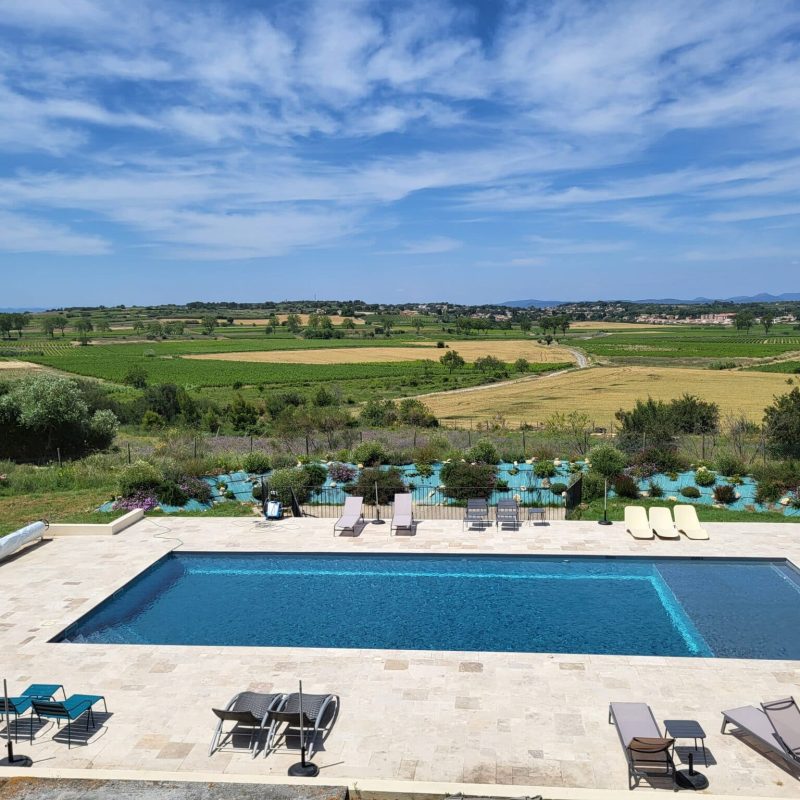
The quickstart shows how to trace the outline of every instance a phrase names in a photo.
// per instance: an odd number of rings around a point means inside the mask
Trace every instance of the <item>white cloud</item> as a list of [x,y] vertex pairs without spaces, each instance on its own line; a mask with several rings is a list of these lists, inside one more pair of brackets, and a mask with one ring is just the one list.
[[449,237],[441,236],[437,236],[426,239],[415,241],[405,243],[401,249],[388,251],[384,251],[380,254],[418,255],[423,254],[435,254],[449,252],[459,249],[463,246],[463,242]]
[[50,253],[72,255],[88,255],[92,256],[109,254],[112,250],[110,243],[97,236],[78,234],[61,225],[56,225],[46,221],[14,213],[0,211],[0,250],[15,253]]

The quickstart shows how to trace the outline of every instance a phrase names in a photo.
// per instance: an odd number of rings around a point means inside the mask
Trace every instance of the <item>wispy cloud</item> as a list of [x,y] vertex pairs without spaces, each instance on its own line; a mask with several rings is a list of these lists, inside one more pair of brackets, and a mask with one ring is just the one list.
[[[473,230],[462,223],[480,213],[483,243],[506,251],[497,263],[534,267],[549,255],[641,257],[663,235],[686,237],[673,250],[696,257],[725,250],[725,229],[740,222],[755,226],[796,213],[800,168],[795,138],[800,118],[800,8],[790,0],[774,0],[768,10],[754,0],[649,2],[616,0],[491,4],[492,25],[483,24],[477,5],[446,0],[307,2],[273,4],[105,0],[5,0],[0,18],[0,157],[0,208],[17,223],[4,240],[53,252],[97,254],[132,243],[173,258],[201,260],[284,256],[313,247],[354,247],[372,230],[393,226],[391,252],[411,257],[448,252],[470,264]],[[781,253],[791,232],[769,246]],[[431,235],[430,219],[436,219],[442,231]]]

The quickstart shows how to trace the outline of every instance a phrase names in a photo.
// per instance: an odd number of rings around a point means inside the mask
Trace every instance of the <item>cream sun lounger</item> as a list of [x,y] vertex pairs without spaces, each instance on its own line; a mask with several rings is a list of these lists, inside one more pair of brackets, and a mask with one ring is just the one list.
[[663,507],[651,507],[648,513],[650,529],[661,539],[679,539],[680,535],[675,526],[669,508]]
[[334,525],[334,536],[339,531],[351,531],[354,535],[359,524],[364,522],[362,511],[363,501],[363,497],[346,497],[342,516],[338,519]]
[[654,535],[648,521],[646,509],[641,506],[626,506],[624,510],[624,518],[626,530],[636,539],[645,540],[653,539]]
[[695,508],[691,505],[685,504],[681,504],[674,507],[675,526],[678,531],[683,533],[688,539],[695,540],[708,540],[709,536],[706,530],[700,525]]

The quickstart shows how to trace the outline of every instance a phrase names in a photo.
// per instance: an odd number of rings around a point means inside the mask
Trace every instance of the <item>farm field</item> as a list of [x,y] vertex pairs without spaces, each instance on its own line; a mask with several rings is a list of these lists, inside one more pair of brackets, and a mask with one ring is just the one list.
[[427,396],[424,401],[435,415],[445,422],[454,423],[492,419],[498,415],[513,423],[542,423],[555,412],[567,413],[576,410],[590,414],[596,425],[609,427],[618,408],[631,408],[637,399],[651,397],[665,401],[689,393],[719,404],[722,416],[729,413],[744,414],[756,421],[760,421],[765,407],[771,403],[774,396],[785,392],[787,388],[784,375],[739,371],[698,370],[678,368],[618,367],[594,367],[561,375],[455,393],[440,393]]
[[[189,359],[231,361],[257,363],[310,364],[365,364],[371,362],[405,362],[427,358],[437,360],[447,351],[436,347],[434,342],[421,342],[402,347],[334,347],[306,349],[235,352],[189,355]],[[490,355],[507,362],[523,357],[533,362],[548,363],[574,361],[574,356],[564,347],[541,345],[532,341],[511,341],[483,340],[479,341],[449,341],[448,347],[457,352],[469,363],[483,356]]]
[[749,368],[749,371],[767,372],[789,374],[800,374],[800,360],[786,360],[757,366]]
[[644,364],[647,360],[662,359],[682,359],[696,361],[726,359],[749,359],[770,358],[800,350],[800,335],[774,335],[769,337],[756,333],[744,334],[740,332],[692,328],[680,331],[665,326],[657,326],[651,331],[617,332],[581,339],[580,346],[592,355],[608,359],[619,359],[629,363],[639,360]]
[[663,329],[666,326],[644,323],[611,322],[591,321],[575,321],[570,323],[570,330],[619,330],[621,331]]

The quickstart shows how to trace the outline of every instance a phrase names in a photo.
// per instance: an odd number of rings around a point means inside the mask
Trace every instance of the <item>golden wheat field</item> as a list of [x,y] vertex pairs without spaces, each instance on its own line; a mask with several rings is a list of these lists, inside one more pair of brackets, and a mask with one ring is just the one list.
[[15,371],[20,370],[24,371],[41,369],[41,366],[37,364],[25,361],[13,360],[0,360],[0,371]]
[[595,367],[515,383],[425,396],[424,401],[436,416],[445,421],[490,419],[499,414],[510,422],[542,423],[555,412],[583,411],[591,415],[596,425],[609,426],[618,408],[631,408],[637,399],[650,397],[666,401],[688,392],[719,405],[723,416],[730,413],[745,414],[755,421],[760,421],[765,407],[771,403],[774,395],[785,393],[789,388],[784,375],[766,373],[700,370],[681,368],[614,367]]
[[[437,348],[433,342],[425,342],[406,347],[377,346],[312,348],[307,349],[237,352],[189,355],[183,357],[202,360],[218,360],[263,363],[320,364],[346,364],[409,361],[423,359],[437,360],[448,350]],[[574,362],[574,357],[568,349],[557,346],[544,346],[532,341],[458,341],[449,343],[449,349],[456,351],[467,361],[471,362],[482,356],[491,355],[509,363],[521,357],[533,362],[555,363],[560,362]]]

